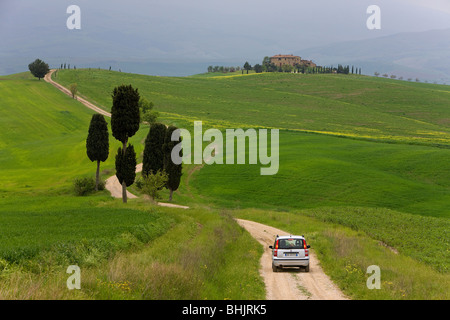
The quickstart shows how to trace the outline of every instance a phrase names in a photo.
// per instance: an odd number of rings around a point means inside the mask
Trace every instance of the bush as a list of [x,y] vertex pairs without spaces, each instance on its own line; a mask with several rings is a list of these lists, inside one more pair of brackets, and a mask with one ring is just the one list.
[[[74,190],[77,196],[85,196],[95,191],[95,187],[96,183],[94,178],[90,178],[86,177],[87,178],[76,178],[74,181]],[[99,185],[99,189],[100,191],[100,187]]]
[[145,194],[149,195],[153,200],[161,198],[159,191],[163,189],[168,181],[168,177],[167,173],[163,170],[163,171],[158,170],[157,174],[152,174],[152,173],[142,177],[137,185],[141,190]]
[[105,190],[106,186],[106,181],[101,179],[99,181],[98,187],[98,191],[100,191]]

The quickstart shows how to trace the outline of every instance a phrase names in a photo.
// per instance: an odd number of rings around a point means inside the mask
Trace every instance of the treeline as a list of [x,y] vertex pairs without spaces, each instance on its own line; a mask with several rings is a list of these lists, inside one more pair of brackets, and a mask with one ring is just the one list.
[[247,75],[251,69],[256,73],[269,72],[300,73],[305,74],[325,74],[329,73],[340,74],[362,74],[362,68],[348,65],[345,66],[340,64],[336,67],[332,66],[311,66],[304,64],[298,64],[294,66],[287,64],[280,66],[276,65],[270,61],[270,57],[267,56],[263,58],[262,64],[255,64],[253,67],[247,60],[242,67],[234,67],[212,66],[208,66],[208,73],[219,72],[225,73],[232,72],[241,71],[243,74],[245,70]]
[[207,70],[209,74],[210,73],[217,73],[219,72],[226,73],[240,71],[241,69],[241,67],[239,66],[235,67],[233,66],[229,67],[225,66],[209,66]]
[[[406,79],[402,76],[396,77],[398,76],[393,74],[391,75],[385,73],[381,75],[383,76],[382,77],[400,80],[404,80],[411,81],[415,80],[415,82],[420,82],[422,81],[418,78],[412,79],[414,78],[410,77]],[[377,77],[379,77],[381,74],[377,71],[373,74]],[[437,81],[433,81],[433,84],[438,84],[438,82]],[[428,80],[425,80],[424,83],[428,83]],[[444,85],[446,85],[446,83],[441,83]]]
[[[60,67],[61,71],[63,69],[71,69],[71,64],[63,63],[65,64],[61,63]],[[73,69],[76,69],[76,67],[77,66],[73,65]]]

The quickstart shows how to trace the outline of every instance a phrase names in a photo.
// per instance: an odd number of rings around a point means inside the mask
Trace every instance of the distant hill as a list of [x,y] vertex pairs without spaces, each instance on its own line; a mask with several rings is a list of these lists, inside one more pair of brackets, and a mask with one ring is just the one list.
[[404,33],[367,40],[353,41],[337,43],[303,50],[295,53],[304,58],[313,59],[314,62],[320,65],[327,65],[348,64],[361,67],[364,74],[372,75],[377,71],[381,73],[394,74],[398,77],[410,78],[450,84],[450,29],[421,32]]

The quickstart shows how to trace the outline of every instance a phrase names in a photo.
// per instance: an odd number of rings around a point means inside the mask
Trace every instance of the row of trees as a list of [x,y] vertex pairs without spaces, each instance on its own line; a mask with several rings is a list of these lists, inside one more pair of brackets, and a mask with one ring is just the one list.
[[361,74],[362,70],[363,69],[352,66],[351,69],[349,65],[345,66],[339,64],[338,67],[330,66],[310,66],[303,64],[297,64],[294,66],[287,64],[280,66],[275,65],[275,64],[270,62],[270,57],[266,56],[263,60],[262,64],[256,64],[252,67],[249,63],[250,62],[246,61],[242,70],[246,70],[248,75],[248,70],[253,70],[257,73],[268,72],[283,72],[287,73],[296,72],[306,74],[323,74],[327,73],[350,74]]
[[[71,65],[66,63],[60,65],[60,69],[71,69]],[[75,65],[74,64],[73,69],[77,70],[75,69],[77,69]]]
[[233,66],[229,67],[225,66],[208,66],[208,73],[215,73],[219,72],[226,73],[240,71],[241,69],[241,67],[239,66],[235,67]]
[[[392,79],[397,79],[397,76],[395,75],[389,75],[386,73],[382,75],[382,76],[386,78],[390,77]],[[376,77],[379,77],[381,74],[380,73],[376,71],[374,74]],[[404,80],[403,76],[399,76],[401,77],[398,77],[398,80]],[[420,82],[420,79],[418,78],[415,79],[416,82]],[[414,79],[412,78],[408,78],[407,81],[411,81]]]
[[[134,147],[128,140],[139,130],[141,118],[141,106],[148,106],[148,102],[141,100],[138,90],[129,85],[122,85],[113,89],[113,105],[111,111],[111,128],[113,137],[122,143],[117,152],[115,160],[116,175],[122,187],[122,202],[127,203],[127,188],[135,183],[136,175],[136,155]],[[155,175],[163,175],[164,186],[170,190],[170,200],[172,200],[173,191],[177,190],[180,182],[182,167],[173,163],[171,159],[172,146],[180,141],[171,142],[171,133],[178,128],[171,126],[167,129],[164,124],[152,122],[145,142],[142,177],[147,184],[154,180]],[[87,154],[90,160],[97,162],[96,181],[96,190],[98,190],[100,166],[100,162],[106,161],[109,153],[109,137],[106,120],[99,114],[93,114],[86,143]]]

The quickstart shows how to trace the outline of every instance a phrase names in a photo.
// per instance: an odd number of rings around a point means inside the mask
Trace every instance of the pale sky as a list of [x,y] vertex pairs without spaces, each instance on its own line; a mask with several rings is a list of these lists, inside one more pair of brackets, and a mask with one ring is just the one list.
[[417,5],[429,8],[450,14],[450,0],[403,0],[406,6],[407,5]]
[[[36,55],[44,57],[82,57],[92,59],[120,59],[187,62],[192,61],[224,61],[259,60],[266,55],[281,53],[294,53],[308,48],[326,45],[336,42],[369,39],[405,32],[417,32],[438,29],[450,29],[450,0],[235,0],[130,0],[124,1],[102,0],[0,0],[0,67],[10,59],[28,58]],[[381,7],[382,30],[367,30],[367,7],[374,4]],[[68,15],[65,10],[74,3],[81,8],[81,30],[67,30],[66,23]]]

